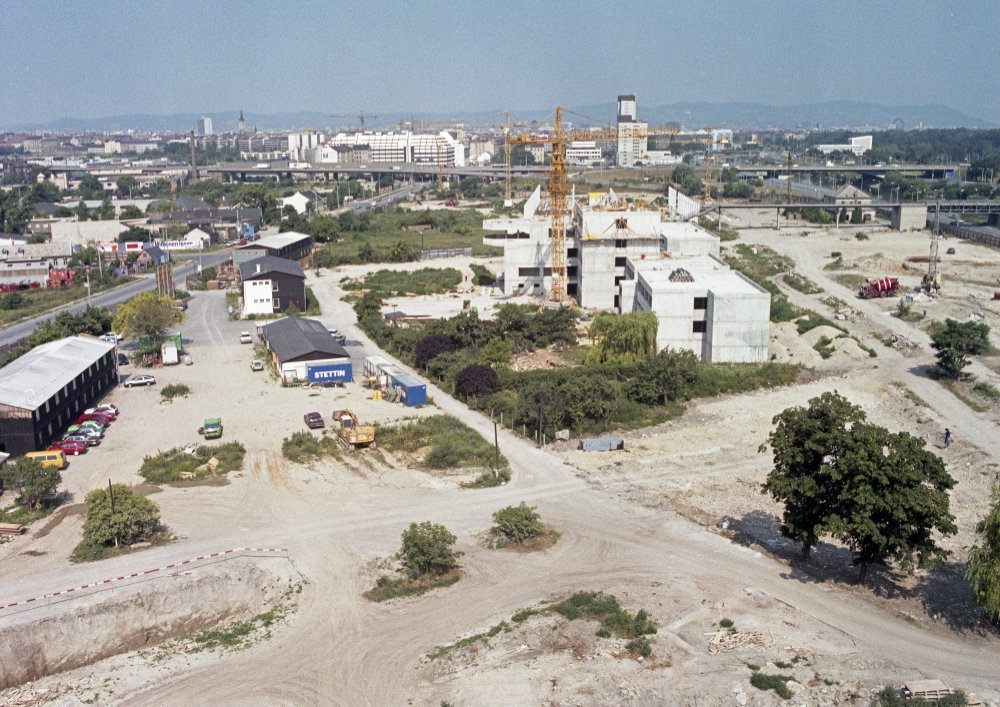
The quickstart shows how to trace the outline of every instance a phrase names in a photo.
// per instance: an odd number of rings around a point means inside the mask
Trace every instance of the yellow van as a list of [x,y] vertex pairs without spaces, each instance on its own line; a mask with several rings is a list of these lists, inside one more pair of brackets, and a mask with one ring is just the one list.
[[66,458],[64,454],[61,450],[47,450],[45,451],[33,452],[26,454],[26,458],[33,459],[38,462],[44,467],[55,467],[61,470],[66,464]]

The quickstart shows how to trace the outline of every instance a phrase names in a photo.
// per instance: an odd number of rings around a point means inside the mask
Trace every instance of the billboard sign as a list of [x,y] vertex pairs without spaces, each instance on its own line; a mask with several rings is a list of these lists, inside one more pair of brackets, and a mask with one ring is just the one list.
[[348,361],[342,363],[307,366],[307,377],[309,382],[318,383],[326,383],[349,382],[353,380],[352,364]]

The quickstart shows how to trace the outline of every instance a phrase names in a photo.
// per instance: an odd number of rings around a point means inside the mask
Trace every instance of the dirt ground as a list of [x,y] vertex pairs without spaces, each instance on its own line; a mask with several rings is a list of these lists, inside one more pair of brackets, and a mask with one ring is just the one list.
[[[873,689],[917,678],[942,678],[999,705],[997,636],[973,607],[959,567],[1000,466],[1000,435],[991,413],[975,411],[926,374],[933,358],[923,326],[889,316],[894,300],[858,301],[823,268],[837,249],[845,260],[902,262],[926,252],[927,234],[873,234],[868,241],[829,231],[800,235],[761,229],[740,232],[744,242],[767,244],[796,260],[796,270],[824,288],[825,293],[805,296],[779,283],[793,303],[825,314],[879,354],[873,359],[851,339],[832,338],[836,351],[826,360],[812,347],[825,330],[799,336],[791,325],[772,326],[772,355],[810,367],[797,386],[694,402],[681,420],[626,434],[626,452],[586,454],[561,441],[541,450],[506,430],[499,442],[514,471],[511,483],[494,489],[460,490],[457,476],[426,474],[405,461],[367,455],[300,466],[280,456],[281,439],[302,428],[303,413],[352,406],[363,420],[384,422],[449,411],[492,439],[491,422],[429,385],[434,404],[418,411],[371,400],[358,385],[324,392],[282,387],[249,367],[253,349],[237,342],[244,323],[227,321],[222,293],[197,293],[182,330],[196,364],[158,371],[155,389],[116,390],[110,398],[124,410],[101,446],[74,460],[63,475],[74,504],[106,480],[136,484],[143,456],[198,440],[195,431],[204,417],[222,415],[226,440],[240,440],[248,449],[246,464],[222,486],[166,486],[154,496],[178,542],[98,563],[71,566],[66,558],[81,536],[82,514],[67,513],[55,524],[0,546],[0,604],[234,547],[283,547],[305,584],[295,617],[246,650],[194,656],[169,652],[156,664],[130,652],[0,693],[0,704],[97,704],[386,705],[767,705],[787,702],[751,686],[748,664],[793,677],[794,705],[867,704]],[[806,564],[777,532],[778,508],[758,490],[769,468],[769,454],[757,452],[777,412],[834,388],[864,408],[872,422],[923,437],[959,482],[951,502],[961,532],[943,543],[956,554],[946,568],[909,577],[883,571],[861,588],[844,549],[825,543]],[[463,579],[419,598],[373,604],[360,597],[371,585],[374,567],[389,561],[410,521],[440,521],[458,536]],[[659,626],[650,658],[640,662],[625,654],[623,640],[596,638],[597,625],[542,612],[515,626],[513,614],[578,591],[609,591],[630,611],[647,610]],[[983,312],[992,326],[993,306],[985,300],[993,250],[951,240],[957,254],[944,262],[946,292],[927,306],[929,319]],[[562,535],[553,547],[533,554],[490,550],[483,543],[494,510],[524,500]],[[374,349],[357,329],[335,275],[308,278],[323,308],[322,322],[346,332],[355,367]],[[708,645],[724,617],[759,645],[711,654]],[[494,636],[431,660],[428,653],[506,623]],[[49,621],[73,621],[73,601],[31,610]],[[160,405],[158,387],[173,381],[191,386],[191,396]],[[998,383],[985,358],[971,368],[982,379]],[[904,350],[880,343],[889,334],[914,343]],[[956,433],[951,448],[941,449],[944,426]],[[821,303],[832,295],[848,307]],[[920,279],[903,271],[907,285]]]

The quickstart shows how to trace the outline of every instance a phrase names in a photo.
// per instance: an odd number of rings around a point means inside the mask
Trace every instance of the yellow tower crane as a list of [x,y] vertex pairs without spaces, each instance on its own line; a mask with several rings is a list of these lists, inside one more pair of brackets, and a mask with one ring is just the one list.
[[[566,152],[567,143],[576,140],[614,141],[618,139],[618,130],[608,122],[556,107],[552,133],[548,137],[522,134],[516,135],[507,134],[505,141],[508,145],[551,144],[551,161],[548,174],[549,178],[548,193],[551,218],[550,238],[551,256],[551,283],[546,300],[562,305],[573,301],[566,291],[566,219],[568,215],[567,192]],[[606,128],[564,130],[562,119],[566,112],[610,126]],[[672,125],[655,128],[648,128],[642,132],[631,130],[628,137],[646,137],[650,135],[677,135],[678,129]]]
[[505,141],[505,182],[504,207],[508,208],[513,206],[511,183],[511,142],[507,139],[511,132],[511,128],[509,111],[505,110],[499,113],[505,117],[504,129]]

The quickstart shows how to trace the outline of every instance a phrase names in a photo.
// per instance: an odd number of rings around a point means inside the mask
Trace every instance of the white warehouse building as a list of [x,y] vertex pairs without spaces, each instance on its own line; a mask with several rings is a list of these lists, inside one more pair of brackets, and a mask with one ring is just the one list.
[[762,363],[768,361],[770,293],[714,256],[707,255],[693,258],[646,260],[627,260],[624,278],[620,284],[622,311],[652,311],[658,316],[657,348],[689,349],[707,363],[744,362]]
[[368,159],[376,163],[402,163],[441,164],[445,166],[465,166],[465,147],[446,131],[442,131],[436,135],[418,134],[407,131],[397,133],[389,132],[339,133],[324,145],[319,152],[320,161],[324,163],[336,163],[342,160],[339,155],[344,148],[367,147],[369,152]]

